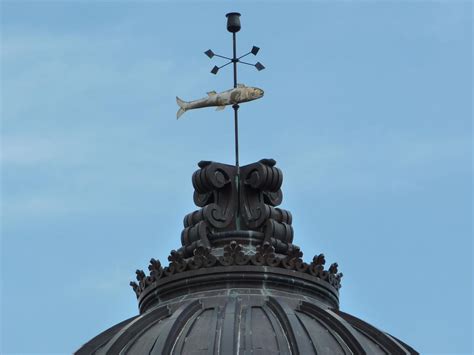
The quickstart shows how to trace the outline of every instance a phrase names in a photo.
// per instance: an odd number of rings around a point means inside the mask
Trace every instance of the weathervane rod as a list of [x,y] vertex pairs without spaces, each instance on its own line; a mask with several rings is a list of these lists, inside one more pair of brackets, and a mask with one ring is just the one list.
[[[237,102],[232,106],[234,110],[234,124],[235,146],[235,155],[236,177],[236,184],[238,197],[237,200],[236,223],[236,229],[240,231],[240,175],[239,152],[239,147],[238,124],[238,112],[239,106]],[[232,56],[233,69],[234,89],[237,88],[237,64],[238,62],[236,44],[236,33],[241,29],[240,20],[240,14],[236,13],[230,13],[226,15],[228,19],[227,27],[228,31],[232,33],[233,45],[233,58]]]
[[[238,125],[238,111],[239,107],[238,103],[233,105],[234,113],[234,119],[235,141],[235,159],[236,163],[235,163],[237,171],[238,177],[240,172],[239,159],[239,148]],[[233,32],[233,56],[232,60],[233,64],[234,88],[237,88],[237,63],[238,61],[236,47],[236,34],[237,33]]]

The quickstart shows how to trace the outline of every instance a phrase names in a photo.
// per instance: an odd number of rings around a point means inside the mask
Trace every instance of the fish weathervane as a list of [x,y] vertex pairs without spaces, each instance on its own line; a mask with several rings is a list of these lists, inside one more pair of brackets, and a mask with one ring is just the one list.
[[265,69],[264,65],[259,62],[253,64],[240,60],[250,54],[257,55],[260,49],[259,47],[253,46],[249,52],[237,58],[236,39],[236,33],[240,31],[241,27],[240,20],[240,13],[234,12],[226,14],[227,20],[227,30],[232,33],[233,45],[233,57],[231,58],[214,53],[211,48],[203,53],[210,58],[217,57],[226,59],[229,61],[220,67],[214,66],[211,71],[212,74],[217,74],[220,69],[232,63],[233,65],[233,88],[219,93],[213,91],[207,92],[208,96],[204,98],[187,102],[176,96],[176,101],[179,107],[176,115],[178,120],[187,110],[216,106],[216,110],[223,110],[225,106],[232,105],[234,112],[235,155],[237,174],[239,180],[239,151],[238,128],[238,114],[239,104],[242,103],[255,100],[263,97],[264,93],[262,89],[254,87],[248,87],[242,84],[237,84],[237,64],[239,63],[255,67],[259,71]]
[[180,108],[177,112],[177,119],[179,119],[186,111],[199,108],[216,106],[216,111],[223,110],[225,106],[239,104],[245,102],[252,101],[263,97],[264,93],[262,89],[254,87],[248,87],[242,84],[238,84],[236,88],[230,89],[220,93],[216,93],[215,91],[208,92],[208,97],[188,102],[184,101],[178,97],[175,98]]

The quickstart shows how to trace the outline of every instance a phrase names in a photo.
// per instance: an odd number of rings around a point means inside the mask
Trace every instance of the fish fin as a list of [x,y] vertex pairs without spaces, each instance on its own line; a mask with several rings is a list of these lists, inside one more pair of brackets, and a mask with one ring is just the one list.
[[185,109],[181,108],[177,111],[177,119],[179,119],[186,111]]
[[225,105],[221,105],[223,106],[218,106],[216,107],[216,111],[220,111],[225,109]]
[[237,87],[240,88],[247,87],[245,85],[240,83],[241,84],[237,84]]
[[180,108],[179,109],[177,112],[177,118],[178,120],[183,113],[186,112],[186,102],[182,100],[178,97],[176,97],[176,101]]
[[212,96],[217,94],[217,92],[213,90],[214,91],[207,92],[208,96]]

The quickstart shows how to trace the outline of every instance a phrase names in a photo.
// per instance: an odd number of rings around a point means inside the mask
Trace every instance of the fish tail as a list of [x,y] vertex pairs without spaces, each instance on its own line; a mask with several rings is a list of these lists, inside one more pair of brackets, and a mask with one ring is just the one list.
[[183,113],[186,112],[186,102],[182,100],[178,97],[176,97],[176,101],[180,108],[179,109],[177,112],[177,118],[178,120]]

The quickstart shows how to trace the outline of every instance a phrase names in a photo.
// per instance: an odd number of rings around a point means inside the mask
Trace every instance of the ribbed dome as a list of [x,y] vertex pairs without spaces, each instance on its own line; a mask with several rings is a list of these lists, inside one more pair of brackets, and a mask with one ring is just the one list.
[[[151,289],[147,297],[156,297],[156,291],[165,286],[179,291],[171,299],[153,306],[137,317],[132,318],[111,328],[84,345],[76,354],[84,354],[417,354],[414,350],[397,339],[375,328],[361,320],[338,310],[336,289],[324,282],[298,272],[259,266],[215,267],[214,272],[205,269],[185,272],[172,276],[155,289]],[[185,287],[186,279],[202,284],[197,291],[194,283]],[[228,276],[227,282],[212,282],[216,277]],[[306,286],[306,292],[299,291]]]
[[180,249],[170,253],[168,266],[163,267],[159,261],[151,258],[148,277],[142,270],[137,270],[137,282],[131,283],[138,299],[140,315],[125,321],[100,334],[80,348],[75,354],[137,355],[157,354],[418,354],[412,348],[395,338],[350,315],[339,311],[339,291],[342,275],[334,262],[326,271],[324,254],[316,255],[309,264],[303,261],[303,253],[294,243],[291,212],[275,207],[282,202],[281,186],[283,177],[274,160],[266,159],[240,168],[239,177],[234,166],[210,162],[200,162],[200,169],[193,174],[194,200],[201,209],[185,216]]

